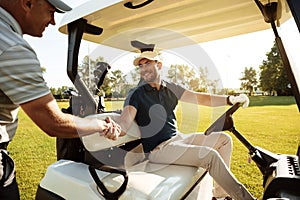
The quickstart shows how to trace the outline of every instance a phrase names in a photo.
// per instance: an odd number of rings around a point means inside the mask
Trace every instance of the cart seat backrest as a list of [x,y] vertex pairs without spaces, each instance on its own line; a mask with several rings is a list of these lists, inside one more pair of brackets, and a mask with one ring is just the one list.
[[[132,141],[139,139],[140,139],[140,131],[138,125],[134,122],[130,128],[125,136],[120,137],[115,141],[108,139],[103,136],[99,136],[98,132],[95,133],[81,138],[84,145],[87,150],[92,152],[101,150],[120,145]],[[120,117],[120,115],[116,113],[101,113],[103,114],[99,114],[87,116],[87,118],[97,118],[103,120],[107,117],[111,117],[113,120],[117,121],[118,117]]]

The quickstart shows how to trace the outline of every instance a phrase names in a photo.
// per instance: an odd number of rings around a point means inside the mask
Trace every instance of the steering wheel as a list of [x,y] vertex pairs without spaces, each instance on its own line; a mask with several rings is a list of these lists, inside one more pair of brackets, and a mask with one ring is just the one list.
[[208,135],[212,133],[213,132],[229,130],[233,128],[234,126],[232,116],[233,113],[240,107],[240,103],[237,103],[232,106],[222,115],[212,124],[207,129],[204,133],[204,135]]

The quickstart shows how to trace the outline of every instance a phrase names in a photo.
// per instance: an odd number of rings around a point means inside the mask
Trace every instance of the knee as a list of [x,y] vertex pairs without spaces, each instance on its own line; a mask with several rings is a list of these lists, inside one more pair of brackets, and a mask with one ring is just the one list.
[[200,160],[202,159],[206,159],[210,161],[211,163],[211,160],[214,160],[219,158],[220,156],[218,152],[214,148],[206,147],[202,147],[200,151],[199,152],[198,156]]
[[222,144],[227,145],[231,147],[232,147],[232,142],[233,144],[232,139],[232,137],[228,134],[224,132],[220,132],[220,139],[222,140]]

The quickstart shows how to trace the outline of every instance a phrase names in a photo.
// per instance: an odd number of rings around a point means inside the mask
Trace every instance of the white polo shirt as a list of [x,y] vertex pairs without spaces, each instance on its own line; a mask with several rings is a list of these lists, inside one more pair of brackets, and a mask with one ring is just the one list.
[[22,31],[17,21],[6,11],[0,7],[0,143],[10,141],[13,137],[17,128],[17,116],[19,105],[44,96],[50,93],[50,91],[43,78],[40,64],[36,54],[29,44],[24,40]]

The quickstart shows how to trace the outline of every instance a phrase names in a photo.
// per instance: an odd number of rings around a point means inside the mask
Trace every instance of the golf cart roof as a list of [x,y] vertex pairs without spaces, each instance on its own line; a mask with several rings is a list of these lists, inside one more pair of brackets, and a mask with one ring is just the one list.
[[[130,1],[116,0],[91,0],[67,13],[62,20],[59,31],[66,34],[68,33],[67,24],[81,18],[85,19],[90,24],[103,29],[102,33],[98,35],[83,33],[83,39],[112,47],[129,51],[137,50],[130,45],[130,41],[135,40],[155,44],[158,49],[168,49],[229,37],[258,31],[271,28],[269,24],[265,23],[264,19],[258,7],[253,0],[188,0],[166,0],[162,1],[154,0],[134,0]],[[279,2],[280,10],[277,14],[278,18],[277,25],[281,24],[291,17],[287,4]]]

